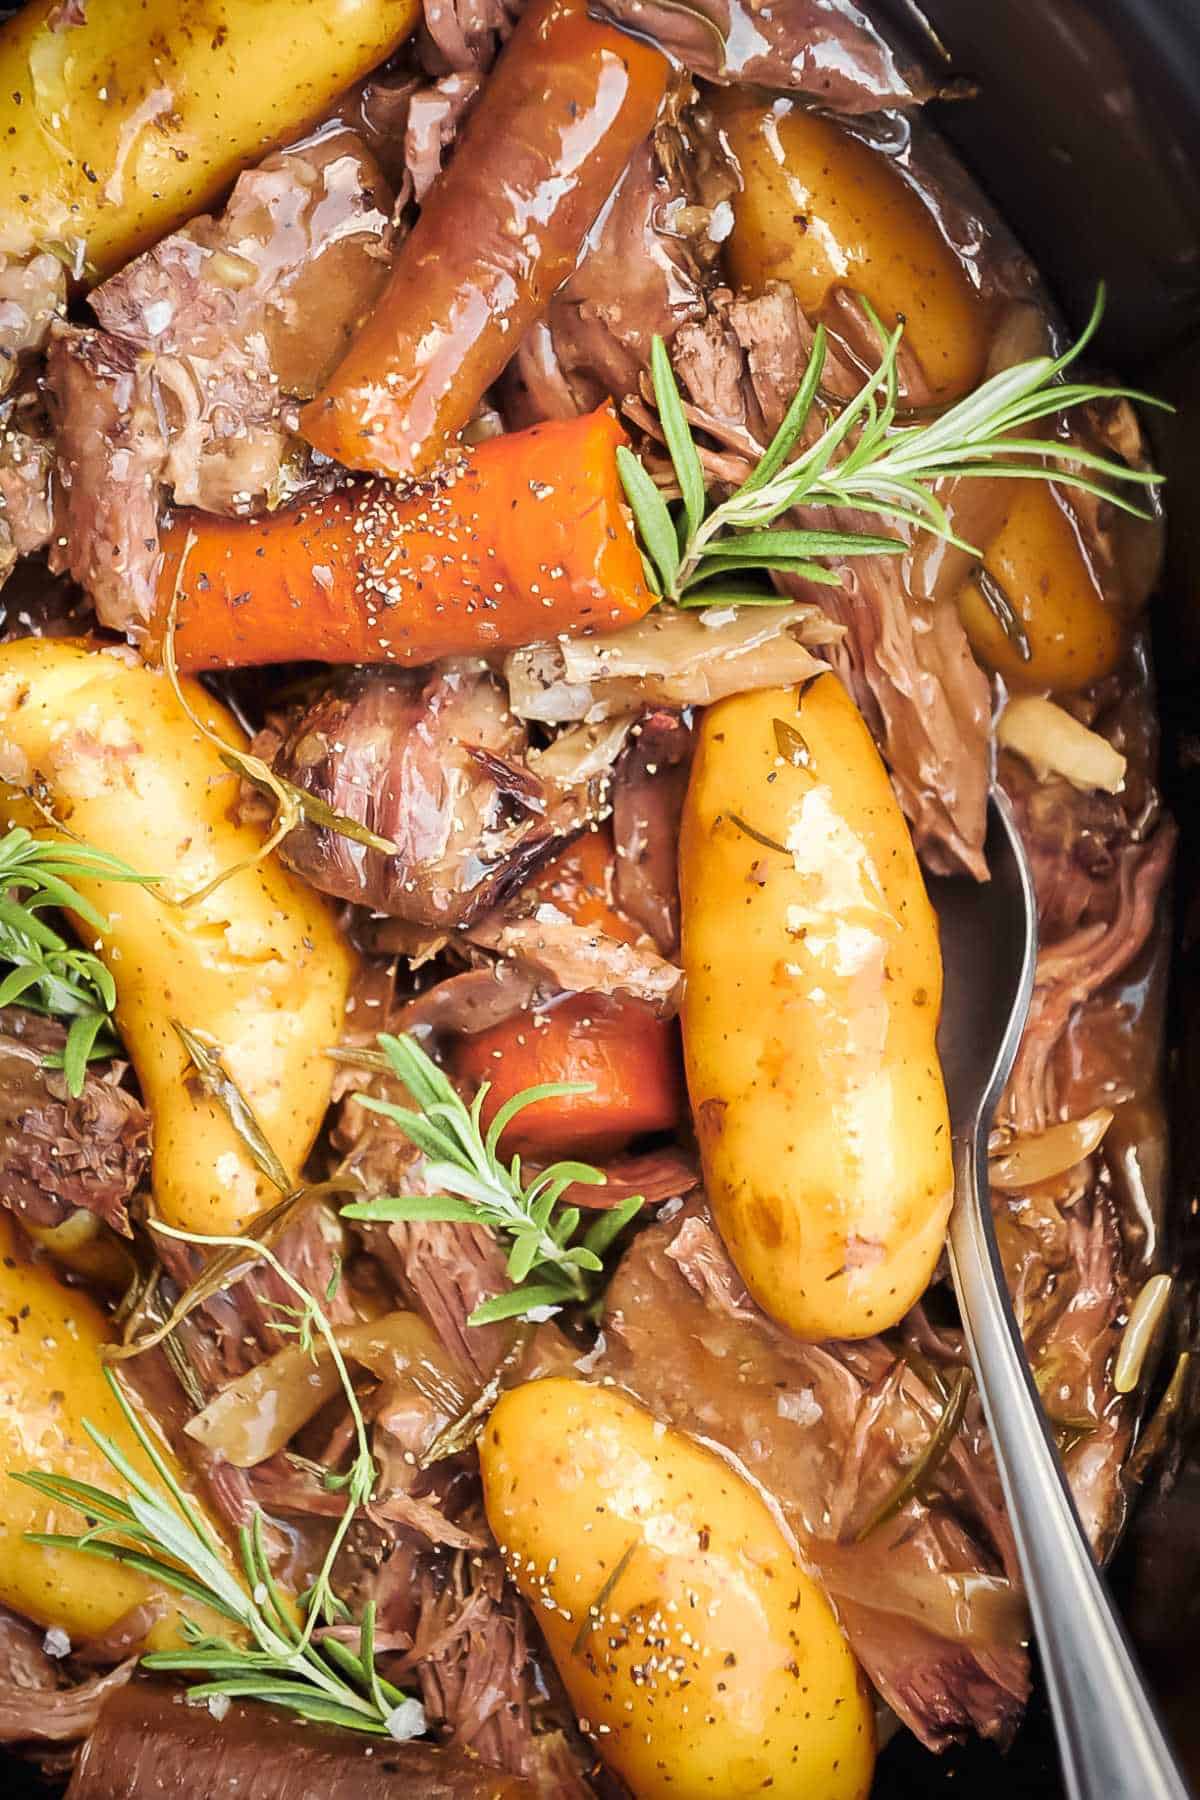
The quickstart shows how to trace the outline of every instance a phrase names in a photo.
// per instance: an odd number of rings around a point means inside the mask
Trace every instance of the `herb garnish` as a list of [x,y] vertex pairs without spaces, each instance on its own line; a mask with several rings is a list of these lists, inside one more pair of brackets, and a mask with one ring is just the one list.
[[889,1494],[856,1534],[855,1542],[860,1542],[894,1518],[911,1499],[925,1497],[959,1429],[972,1388],[972,1377],[970,1369],[961,1369],[943,1398],[941,1416],[926,1444]]
[[49,909],[67,909],[99,933],[108,930],[108,921],[72,884],[80,879],[149,884],[157,878],[140,875],[118,857],[77,841],[37,838],[19,825],[0,838],[0,963],[11,965],[0,984],[0,1008],[17,1002],[44,1015],[70,1021],[61,1058],[47,1057],[48,1064],[61,1063],[70,1093],[76,1098],[82,1092],[88,1060],[113,1055],[118,1045],[108,1029],[117,993],[111,973],[94,953],[71,944],[42,916]]
[[343,1216],[366,1221],[458,1221],[486,1227],[513,1240],[506,1267],[513,1288],[478,1305],[467,1322],[480,1325],[527,1314],[530,1309],[586,1301],[592,1297],[603,1255],[644,1203],[635,1196],[600,1214],[578,1241],[574,1241],[582,1217],[578,1206],[557,1207],[570,1184],[604,1185],[603,1172],[579,1161],[560,1161],[523,1180],[519,1155],[506,1165],[497,1152],[504,1129],[523,1109],[541,1100],[589,1091],[589,1084],[544,1084],[530,1088],[502,1105],[485,1135],[480,1115],[490,1084],[481,1085],[469,1109],[446,1076],[411,1037],[382,1034],[379,1039],[390,1073],[404,1084],[419,1110],[413,1111],[366,1093],[355,1095],[360,1104],[388,1119],[426,1156],[424,1178],[434,1193],[370,1199],[342,1207]]
[[[261,1511],[239,1532],[238,1545],[244,1581],[239,1579],[197,1505],[181,1487],[112,1374],[105,1372],[132,1432],[162,1482],[161,1489],[142,1477],[112,1440],[85,1419],[84,1429],[129,1489],[128,1499],[66,1476],[29,1471],[10,1477],[58,1505],[82,1512],[88,1524],[82,1533],[29,1533],[28,1541],[124,1564],[209,1609],[245,1634],[248,1644],[208,1633],[185,1615],[181,1619],[184,1648],[145,1654],[141,1663],[148,1669],[205,1675],[209,1678],[189,1689],[191,1699],[238,1698],[269,1702],[315,1722],[334,1724],[377,1736],[418,1735],[424,1721],[410,1716],[417,1703],[379,1676],[374,1663],[374,1604],[363,1609],[357,1651],[330,1636],[315,1637],[318,1626],[345,1622],[346,1611],[329,1586],[330,1570],[345,1531],[337,1532],[314,1585],[296,1606],[278,1588],[265,1551]],[[353,1487],[343,1518],[346,1523],[364,1495]]]
[[[1101,285],[1090,318],[1076,342],[1058,357],[1038,356],[1002,371],[928,422],[897,423],[897,355],[904,324],[888,333],[867,307],[883,348],[880,361],[853,398],[834,411],[819,395],[827,348],[825,328],[818,325],[801,385],[769,447],[742,485],[718,505],[710,506],[703,468],[664,344],[655,337],[650,369],[659,419],[682,499],[673,512],[640,460],[625,446],[617,450],[621,479],[640,535],[647,579],[659,597],[688,608],[716,603],[775,604],[778,596],[729,578],[776,569],[824,585],[840,585],[826,559],[905,552],[903,540],[854,530],[779,529],[775,521],[795,507],[831,507],[929,532],[965,550],[980,554],[956,535],[935,486],[945,479],[994,477],[1045,480],[1091,493],[1136,516],[1149,516],[1110,484],[1154,487],[1163,478],[1062,439],[1026,435],[1037,423],[1094,401],[1131,400],[1159,406],[1166,404],[1136,390],[1060,379],[1095,334],[1105,303]],[[821,424],[812,443],[788,461],[816,410]]]
[[[215,1253],[163,1323],[148,1334],[107,1352],[112,1359],[135,1355],[166,1339],[197,1304],[265,1263],[294,1297],[295,1305],[276,1301],[276,1330],[315,1356],[318,1336],[336,1369],[354,1429],[354,1455],[345,1473],[324,1472],[325,1487],[345,1494],[345,1503],[319,1570],[307,1591],[295,1605],[278,1590],[265,1549],[261,1508],[237,1537],[245,1585],[233,1574],[202,1514],[178,1484],[109,1369],[104,1371],[131,1429],[165,1486],[165,1493],[142,1480],[112,1441],[85,1420],[84,1428],[131,1491],[129,1500],[66,1476],[24,1471],[12,1479],[83,1513],[89,1525],[81,1534],[27,1534],[30,1541],[123,1562],[206,1606],[244,1631],[250,1646],[206,1633],[185,1615],[181,1620],[184,1648],[143,1656],[146,1668],[209,1676],[190,1690],[192,1697],[257,1699],[284,1707],[308,1719],[345,1726],[379,1736],[414,1736],[425,1727],[419,1703],[380,1678],[374,1662],[374,1604],[362,1611],[357,1652],[322,1629],[348,1622],[349,1612],[332,1587],[332,1572],[355,1516],[373,1497],[377,1475],[363,1413],[334,1329],[318,1300],[278,1257],[270,1246],[317,1189],[295,1188],[215,1047],[173,1020],[177,1034],[206,1090],[224,1111],[257,1166],[283,1193],[278,1205],[259,1217],[244,1236],[200,1234],[150,1220],[150,1231]],[[337,1266],[325,1292],[331,1300],[341,1277]]]

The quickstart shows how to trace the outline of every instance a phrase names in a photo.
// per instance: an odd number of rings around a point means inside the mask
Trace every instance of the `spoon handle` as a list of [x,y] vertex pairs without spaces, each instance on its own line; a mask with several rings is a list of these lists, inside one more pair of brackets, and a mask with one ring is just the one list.
[[1072,1800],[1189,1800],[1189,1794],[1148,1695],[1125,1633],[1087,1544],[1042,1411],[1010,1303],[992,1226],[986,1158],[986,1130],[955,1134],[956,1201],[950,1225],[949,1250],[966,1336],[991,1432],[1022,1568],[1057,1730],[1067,1792]]

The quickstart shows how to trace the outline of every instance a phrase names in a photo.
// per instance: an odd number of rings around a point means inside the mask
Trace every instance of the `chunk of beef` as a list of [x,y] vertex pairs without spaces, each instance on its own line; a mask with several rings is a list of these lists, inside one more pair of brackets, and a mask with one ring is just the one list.
[[219,1721],[206,1707],[187,1705],[181,1689],[141,1681],[107,1701],[81,1755],[68,1792],[70,1800],[157,1800],[165,1793],[239,1796],[239,1800],[390,1800],[399,1793],[428,1795],[428,1800],[511,1800],[537,1791],[519,1778],[499,1774],[472,1755],[420,1743],[395,1743],[301,1722],[258,1704],[233,1703]]
[[605,10],[619,23],[661,45],[682,66],[703,79],[725,83],[746,83],[801,92],[838,111],[857,113],[916,104],[929,97],[930,89],[920,72],[905,63],[853,0],[778,0],[769,7],[746,0],[704,0],[684,8],[664,0],[605,0]]
[[22,366],[44,346],[52,323],[64,310],[66,295],[66,272],[57,258],[48,252],[41,252],[24,261],[0,254],[0,399],[13,387]]
[[167,451],[164,423],[146,359],[133,344],[99,331],[60,325],[52,335],[47,361],[47,387],[56,435],[57,521],[49,560],[52,572],[66,572],[89,593],[101,621],[121,631],[142,628],[153,610],[158,569],[159,492]]
[[927,1504],[911,1500],[891,1522],[858,1536],[934,1429],[938,1405],[913,1368],[876,1339],[859,1344],[804,1345],[772,1325],[752,1304],[704,1213],[689,1211],[642,1233],[625,1255],[608,1294],[600,1370],[626,1384],[662,1418],[726,1447],[777,1502],[835,1602],[858,1658],[886,1700],[927,1745],[936,1749],[972,1728],[1001,1739],[1011,1732],[1028,1689],[1024,1613],[994,1473],[976,1438],[960,1443],[938,1473],[938,1495]]
[[501,688],[480,663],[442,664],[432,672],[355,671],[336,681],[292,723],[273,760],[277,773],[397,846],[394,855],[364,846],[332,830],[307,821],[288,836],[282,853],[290,866],[321,890],[420,925],[451,929],[468,924],[514,888],[569,834],[601,809],[604,773],[587,770],[582,780],[543,780],[530,764],[528,734],[508,709]]
[[[390,193],[374,160],[354,133],[339,130],[273,155],[239,178],[221,215],[198,217],[111,277],[88,297],[101,326],[152,353],[183,413],[183,430],[207,427],[199,448],[212,462],[186,463],[182,452],[170,476],[178,500],[220,511],[246,510],[240,485],[226,465],[247,424],[265,423],[279,413],[279,395],[311,396],[338,359],[385,277]],[[251,492],[264,494],[269,484],[259,480]],[[193,402],[184,398],[185,385],[195,390]],[[180,358],[186,382],[173,367]]]
[[557,914],[552,906],[542,905],[533,917],[509,919],[499,913],[479,922],[470,929],[469,939],[528,969],[554,989],[564,992],[615,995],[646,1002],[662,1016],[672,1016],[678,1008],[682,987],[682,971],[647,945],[626,943],[591,925],[581,925]]
[[293,490],[301,472],[289,469],[296,399],[310,396],[338,357],[385,276],[390,192],[359,139],[343,130],[275,154],[240,177],[221,216],[198,218],[111,277],[89,297],[103,331],[60,330],[51,349],[48,376],[58,434],[58,477],[64,494],[54,566],[67,569],[90,593],[104,624],[138,632],[149,615],[158,568],[157,522],[161,491],[169,487],[178,501],[232,514],[248,512]]
[[105,1700],[128,1681],[135,1665],[130,1661],[104,1675],[70,1682],[60,1659],[49,1655],[44,1648],[45,1633],[23,1618],[0,1607],[0,1745],[42,1746],[77,1742],[92,1731]]
[[619,909],[649,935],[665,958],[676,957],[679,947],[678,839],[692,753],[692,731],[682,714],[658,708],[645,714],[615,771],[613,790],[613,827],[616,850],[615,897]]
[[58,1023],[14,1007],[0,1011],[0,1201],[32,1226],[58,1226],[75,1208],[90,1210],[118,1231],[130,1235],[126,1206],[148,1170],[150,1121],[142,1104],[121,1086],[122,1065],[92,1065],[78,1099],[70,1095],[62,1072],[46,1066],[46,1054],[63,1050],[65,1031]]
[[706,236],[710,253],[715,255],[723,214],[714,226],[712,210],[692,208],[681,184],[666,174],[653,140],[649,140],[635,155],[593,230],[578,268],[553,299],[543,319],[522,343],[509,379],[514,424],[544,418],[569,417],[593,407],[610,395],[620,398],[638,391],[641,372],[648,367],[652,340],[656,333],[669,342],[680,324],[703,315],[702,270],[693,243]]

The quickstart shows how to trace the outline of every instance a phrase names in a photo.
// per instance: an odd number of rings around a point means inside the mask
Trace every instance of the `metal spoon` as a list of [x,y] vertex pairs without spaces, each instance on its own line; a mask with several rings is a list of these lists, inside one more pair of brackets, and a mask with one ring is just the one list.
[[1032,996],[1037,949],[1037,910],[1030,871],[1006,798],[997,791],[991,798],[987,850],[991,882],[935,877],[928,887],[940,919],[946,1001],[938,1041],[948,1088],[953,1137],[956,1197],[949,1232],[949,1254],[966,1336],[1006,1495],[1055,1721],[1067,1792],[1072,1800],[1188,1800],[1189,1792],[1172,1755],[1118,1616],[1086,1542],[1038,1397],[1012,1309],[996,1244],[989,1198],[987,1143],[993,1115],[1013,1065]]

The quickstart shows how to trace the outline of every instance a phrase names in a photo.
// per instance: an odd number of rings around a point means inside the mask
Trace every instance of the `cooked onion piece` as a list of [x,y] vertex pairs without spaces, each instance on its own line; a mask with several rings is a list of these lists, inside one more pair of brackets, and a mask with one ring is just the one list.
[[566,637],[522,647],[506,658],[505,669],[513,709],[518,716],[550,723],[604,720],[645,705],[709,705],[732,694],[805,680],[825,667],[808,648],[836,641],[842,630],[813,605],[799,604],[715,609],[705,612],[659,606],[639,622],[603,637]]
[[1006,1191],[1018,1191],[1055,1178],[1075,1167],[1098,1149],[1113,1119],[1113,1114],[1108,1108],[1099,1108],[1083,1117],[1055,1124],[1036,1134],[1022,1135],[1002,1146],[989,1161],[991,1186]]
[[[282,1449],[338,1390],[341,1378],[327,1344],[317,1339],[311,1349],[291,1344],[228,1383],[184,1429],[191,1438],[236,1467],[250,1468]],[[408,1380],[439,1403],[431,1415],[431,1436],[460,1412],[467,1399],[459,1375],[449,1368],[446,1356],[428,1323],[413,1313],[395,1312],[374,1321],[336,1329],[334,1336],[345,1359],[388,1383]]]
[[1113,1384],[1119,1394],[1130,1393],[1136,1388],[1156,1333],[1165,1315],[1173,1285],[1172,1277],[1164,1272],[1150,1277],[1139,1292],[1134,1302],[1121,1340],[1113,1373]]
[[1010,699],[996,726],[997,744],[1020,755],[1033,769],[1040,781],[1057,774],[1081,790],[1120,793],[1125,779],[1126,758],[1105,739],[1054,702],[1041,697],[1021,696]]

